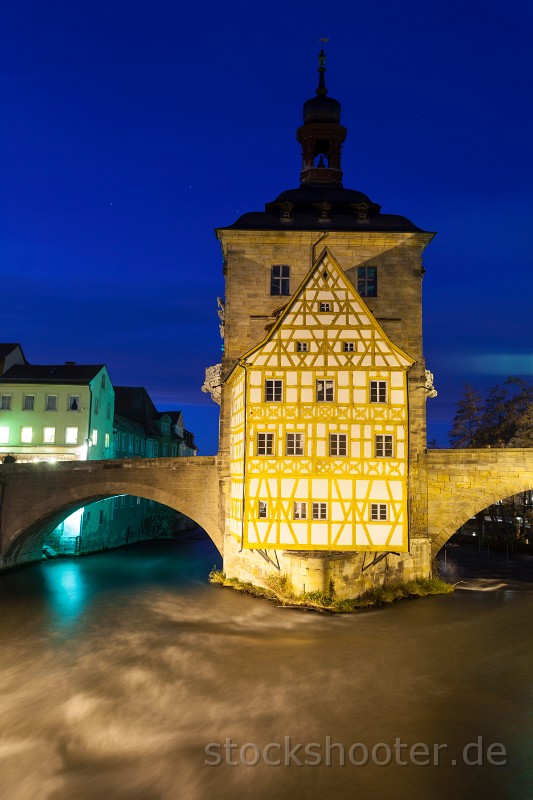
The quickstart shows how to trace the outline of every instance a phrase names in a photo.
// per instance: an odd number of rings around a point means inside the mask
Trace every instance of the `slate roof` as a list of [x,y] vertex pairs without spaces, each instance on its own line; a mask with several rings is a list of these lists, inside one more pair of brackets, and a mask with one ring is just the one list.
[[100,371],[106,365],[84,365],[72,364],[50,365],[27,365],[14,365],[0,377],[0,383],[41,384],[56,384],[87,385]]

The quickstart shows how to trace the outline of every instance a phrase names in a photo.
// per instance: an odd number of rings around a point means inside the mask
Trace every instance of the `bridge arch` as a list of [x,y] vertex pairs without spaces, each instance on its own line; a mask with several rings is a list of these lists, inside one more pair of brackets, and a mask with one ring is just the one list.
[[218,473],[215,458],[180,458],[176,459],[127,460],[99,462],[79,462],[67,464],[11,465],[2,469],[3,497],[0,515],[3,562],[5,566],[20,563],[31,542],[43,539],[70,513],[91,503],[118,495],[129,495],[152,500],[184,514],[204,529],[218,549],[222,551],[222,537],[218,525]]
[[434,556],[458,529],[472,517],[494,503],[523,492],[533,490],[533,448],[502,449],[432,450],[427,453],[428,528],[432,543],[432,549]]

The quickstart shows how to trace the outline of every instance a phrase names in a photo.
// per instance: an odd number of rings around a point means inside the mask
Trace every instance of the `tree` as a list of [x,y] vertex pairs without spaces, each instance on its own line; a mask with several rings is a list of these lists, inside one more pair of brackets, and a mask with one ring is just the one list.
[[458,407],[454,418],[449,436],[449,440],[452,447],[457,448],[471,448],[479,446],[480,424],[481,416],[483,412],[483,404],[480,396],[470,384],[465,384],[465,397],[458,402]]

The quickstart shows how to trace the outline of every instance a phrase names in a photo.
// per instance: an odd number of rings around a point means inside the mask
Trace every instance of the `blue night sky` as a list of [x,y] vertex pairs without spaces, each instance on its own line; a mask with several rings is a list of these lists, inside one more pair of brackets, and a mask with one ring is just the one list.
[[223,294],[221,251],[213,231],[299,184],[300,154],[295,137],[304,100],[314,95],[319,37],[328,36],[327,84],[331,95],[341,101],[348,135],[343,154],[344,186],[364,192],[387,213],[399,213],[438,235],[425,252],[424,310],[426,358],[440,396],[428,402],[429,434],[446,447],[449,426],[466,380],[482,390],[510,374],[533,374],[531,338],[532,117],[530,42],[533,12],[528,2],[422,2],[338,3],[327,6],[313,0],[263,7],[249,2],[191,3],[129,0],[85,3],[8,0],[3,4],[0,45],[2,99],[0,126],[0,341],[20,341],[31,363],[106,363],[114,384],[145,385],[159,408],[180,408],[204,455],[216,452],[218,408],[200,391],[205,367],[221,360],[215,297]]

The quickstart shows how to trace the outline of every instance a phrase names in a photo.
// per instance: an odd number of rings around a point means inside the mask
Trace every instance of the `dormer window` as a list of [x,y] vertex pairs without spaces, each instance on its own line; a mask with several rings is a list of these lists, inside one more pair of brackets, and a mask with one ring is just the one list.
[[294,207],[292,203],[283,203],[279,205],[280,211],[280,220],[283,222],[291,222],[294,218]]
[[317,217],[319,222],[326,222],[331,220],[331,204],[327,202],[325,202],[318,204],[314,204],[317,211]]

